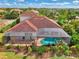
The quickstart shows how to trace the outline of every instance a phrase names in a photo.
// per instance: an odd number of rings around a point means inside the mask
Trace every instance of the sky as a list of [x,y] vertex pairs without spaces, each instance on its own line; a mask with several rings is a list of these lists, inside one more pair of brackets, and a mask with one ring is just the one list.
[[0,0],[0,8],[79,8],[79,0]]

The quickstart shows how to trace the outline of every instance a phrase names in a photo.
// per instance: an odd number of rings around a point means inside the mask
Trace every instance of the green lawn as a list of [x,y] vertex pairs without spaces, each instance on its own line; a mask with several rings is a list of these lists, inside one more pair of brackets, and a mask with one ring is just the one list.
[[66,56],[62,55],[64,56],[58,56],[60,57],[56,56],[49,58],[51,59],[79,59],[79,58],[72,57]]
[[[13,52],[0,52],[0,59],[23,59],[23,56],[19,54],[15,55],[15,53]],[[56,56],[48,58],[51,59],[79,59],[79,58],[71,57],[61,56],[59,57]],[[25,59],[35,59],[35,57],[31,56],[29,56]]]
[[[0,52],[0,59],[23,59],[23,56],[19,54],[14,55],[16,54],[13,52]],[[31,57],[29,56],[25,59],[34,59],[34,57]]]
[[11,52],[5,52],[5,56],[7,56],[7,59],[22,59],[22,56],[20,55],[15,55],[15,53]]
[[12,52],[0,52],[0,59],[22,59],[22,56],[20,55],[16,55]]
[[3,33],[0,33],[0,42],[2,42]]

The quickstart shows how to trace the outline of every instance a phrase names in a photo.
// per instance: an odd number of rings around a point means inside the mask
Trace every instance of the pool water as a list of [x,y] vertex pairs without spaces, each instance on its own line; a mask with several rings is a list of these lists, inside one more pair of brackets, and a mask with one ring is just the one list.
[[45,39],[41,40],[41,44],[44,45],[53,44],[57,44],[60,39],[61,41],[61,38],[56,38],[46,37],[48,38],[43,38]]

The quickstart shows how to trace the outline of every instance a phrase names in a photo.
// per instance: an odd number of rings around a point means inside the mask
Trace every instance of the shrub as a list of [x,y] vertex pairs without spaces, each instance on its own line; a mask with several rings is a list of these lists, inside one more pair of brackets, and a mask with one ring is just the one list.
[[70,35],[74,34],[76,32],[74,26],[71,24],[64,24],[63,27],[64,30]]
[[18,49],[20,49],[20,46],[18,45],[15,47]]
[[41,55],[45,52],[46,52],[46,47],[45,46],[41,46],[37,48],[37,53]]
[[3,31],[4,30],[0,29],[0,33],[3,33]]
[[69,55],[73,52],[69,50],[65,50],[64,53],[65,55]]
[[46,52],[51,51],[51,48],[50,47],[46,47]]
[[32,46],[32,52],[36,52],[37,51],[37,47],[33,45]]
[[7,48],[5,49],[9,49],[13,46],[9,45],[5,47]]
[[51,46],[51,51],[55,52],[54,53],[58,52],[58,47],[56,46]]
[[32,53],[30,52],[32,52],[32,48],[30,47],[28,47],[28,52]]
[[20,21],[20,18],[17,18],[16,21],[17,25]]
[[66,43],[62,41],[61,44],[57,45],[56,49],[54,48],[57,53],[57,55],[62,55],[60,54],[69,55],[70,52],[69,47]]
[[15,20],[11,25],[10,23],[10,27],[12,27],[17,24]]
[[78,50],[79,50],[79,44],[77,44],[75,45]]
[[0,41],[0,46],[4,46],[5,45],[1,42]]
[[79,34],[77,33],[75,34],[73,34],[71,38],[71,44],[78,44],[79,42]]

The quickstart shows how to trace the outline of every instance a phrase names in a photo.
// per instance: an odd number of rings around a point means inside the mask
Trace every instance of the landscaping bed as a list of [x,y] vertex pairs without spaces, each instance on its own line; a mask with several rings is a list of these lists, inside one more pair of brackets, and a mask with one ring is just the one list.
[[[48,59],[49,58],[49,59],[78,59],[79,58],[79,48],[78,48],[78,45],[75,46],[69,46],[64,44],[59,44],[54,46],[53,45],[49,45],[49,46],[40,46],[40,47],[34,46],[33,44],[32,46],[12,46],[12,45],[4,46],[2,47],[5,50],[3,51],[6,56],[9,56],[9,57],[7,57],[9,59],[10,58],[10,59],[17,58],[17,59],[20,59],[21,58],[21,59]],[[20,58],[19,55],[20,55]],[[0,50],[1,51],[1,50]],[[4,52],[5,51],[5,52]],[[3,54],[2,54],[3,55]],[[12,56],[12,57],[11,56]],[[11,58],[10,57],[11,57]]]

